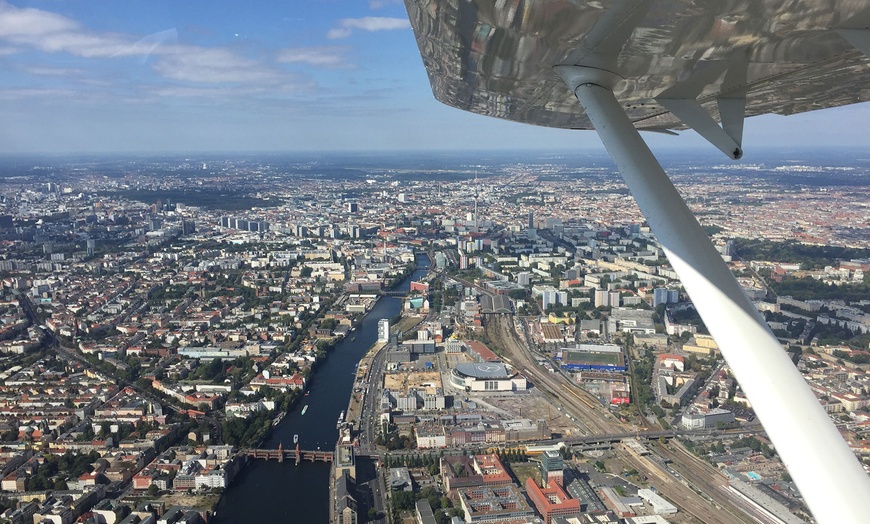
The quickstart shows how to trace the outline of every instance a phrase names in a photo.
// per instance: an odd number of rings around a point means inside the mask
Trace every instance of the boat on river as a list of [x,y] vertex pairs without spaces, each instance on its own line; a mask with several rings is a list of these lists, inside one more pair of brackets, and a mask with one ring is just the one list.
[[305,405],[302,410],[301,415],[305,415],[308,409],[308,405]]

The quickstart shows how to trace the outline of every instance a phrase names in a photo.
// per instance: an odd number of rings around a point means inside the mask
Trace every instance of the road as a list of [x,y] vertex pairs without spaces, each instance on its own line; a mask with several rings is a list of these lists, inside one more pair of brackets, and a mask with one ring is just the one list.
[[378,404],[380,399],[381,372],[384,368],[384,361],[386,357],[386,345],[375,354],[368,368],[365,381],[366,389],[363,399],[363,404],[360,415],[359,428],[360,453],[372,453],[377,452],[374,443],[380,425]]

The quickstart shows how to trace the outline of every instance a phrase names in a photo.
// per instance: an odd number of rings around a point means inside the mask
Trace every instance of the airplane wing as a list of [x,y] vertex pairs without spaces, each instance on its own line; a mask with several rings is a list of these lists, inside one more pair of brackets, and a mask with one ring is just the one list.
[[[746,95],[746,116],[773,113],[787,115],[870,100],[870,62],[849,39],[870,48],[870,37],[865,35],[870,19],[867,2],[840,0],[764,0],[720,1],[661,0],[653,2],[648,12],[631,32],[618,58],[618,72],[625,79],[613,90],[637,128],[655,130],[684,128],[683,123],[655,100],[671,88],[700,89],[696,97],[714,118],[719,118],[715,98]],[[485,115],[542,126],[575,129],[593,128],[573,95],[552,67],[579,62],[590,47],[589,34],[613,2],[594,0],[404,0],[435,98],[450,106]],[[700,76],[709,81],[700,86],[692,86]],[[604,42],[610,35],[590,35]]]
[[693,129],[734,160],[742,157],[743,118],[764,113],[791,114],[870,100],[870,0],[404,0],[436,99],[448,105],[485,115],[537,125],[571,129],[595,129],[623,177],[677,274],[744,391],[814,516],[823,524],[867,523],[866,501],[870,495],[870,479],[760,314],[740,286],[637,130]]

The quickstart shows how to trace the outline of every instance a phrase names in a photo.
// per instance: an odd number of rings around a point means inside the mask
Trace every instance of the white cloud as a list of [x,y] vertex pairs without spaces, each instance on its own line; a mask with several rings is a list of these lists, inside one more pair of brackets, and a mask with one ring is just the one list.
[[149,93],[159,97],[184,98],[190,98],[235,99],[247,96],[249,101],[258,96],[262,98],[281,99],[283,95],[293,94],[312,90],[316,87],[314,83],[303,78],[297,78],[294,82],[271,86],[241,85],[228,87],[216,86],[191,87],[187,86],[164,86],[149,90]]
[[125,47],[129,47],[130,42],[121,35],[112,33],[91,33],[86,31],[76,21],[54,13],[32,8],[18,8],[5,3],[0,3],[0,38],[14,45],[34,48],[47,52],[64,52],[83,57],[111,56],[122,53]]
[[74,76],[82,74],[82,69],[68,68],[43,67],[30,67],[25,69],[26,72],[30,74],[42,76]]
[[64,89],[32,88],[34,89],[0,89],[0,100],[15,100],[36,98],[54,100],[67,100],[80,94],[74,90]]
[[313,47],[291,48],[282,50],[278,55],[276,60],[281,63],[301,63],[319,67],[334,68],[344,68],[349,66],[345,60],[346,47],[331,47]]
[[410,28],[410,24],[407,18],[377,17],[364,17],[362,18],[349,18],[339,20],[338,27],[328,31],[327,36],[330,39],[340,39],[349,37],[355,29],[372,32],[377,31],[397,30]]
[[403,2],[400,0],[369,0],[369,8],[375,10],[384,8],[391,5],[398,5]]
[[276,83],[281,81],[281,73],[252,60],[241,57],[225,49],[218,48],[212,49],[193,46],[173,46],[170,52],[163,51],[153,66],[154,70],[163,77],[186,82],[207,83]]
[[208,83],[237,83],[279,85],[293,83],[293,79],[280,70],[264,63],[248,59],[226,48],[211,48],[177,43],[177,33],[173,28],[143,37],[128,34],[92,31],[83,27],[76,21],[60,15],[39,9],[14,7],[0,0],[0,41],[20,47],[34,49],[48,53],[65,53],[86,58],[140,57],[144,60],[149,57],[154,57],[152,68],[156,73],[168,79],[199,84]]
[[328,39],[341,39],[349,37],[352,33],[351,29],[341,28],[333,28],[328,31],[326,35]]

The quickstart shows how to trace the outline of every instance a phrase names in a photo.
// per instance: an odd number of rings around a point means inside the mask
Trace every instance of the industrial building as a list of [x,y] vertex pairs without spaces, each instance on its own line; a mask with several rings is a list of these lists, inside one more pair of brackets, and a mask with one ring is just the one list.
[[653,508],[654,512],[658,515],[669,515],[676,514],[678,510],[677,507],[672,504],[650,489],[640,489],[638,492],[638,496],[649,503]]
[[681,420],[681,425],[687,429],[692,429],[715,428],[717,423],[721,422],[725,424],[729,424],[735,421],[734,414],[728,410],[717,408],[704,413],[683,413]]

